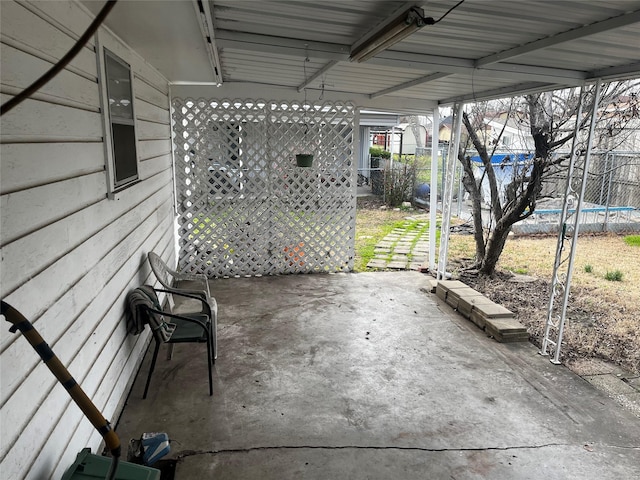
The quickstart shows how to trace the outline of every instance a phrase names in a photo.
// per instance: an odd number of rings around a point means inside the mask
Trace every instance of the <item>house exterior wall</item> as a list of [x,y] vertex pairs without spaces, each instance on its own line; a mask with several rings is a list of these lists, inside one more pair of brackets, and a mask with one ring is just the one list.
[[[168,86],[166,79],[105,29],[100,29],[98,40],[132,66],[140,182],[107,199],[106,159],[96,52],[97,39],[92,39],[67,68],[32,97],[1,118],[0,159],[1,238],[0,296],[30,320],[106,418],[116,421],[148,344],[148,335],[128,336],[124,320],[125,296],[130,289],[144,283],[155,283],[145,256],[151,249],[175,266],[173,215],[174,211]],[[24,338],[9,332],[6,322],[0,328],[1,409],[0,470],[4,479],[59,479],[81,449],[88,446],[96,453],[101,444],[101,438]],[[94,18],[77,2],[2,2],[1,89],[3,103],[39,77],[69,50]]]

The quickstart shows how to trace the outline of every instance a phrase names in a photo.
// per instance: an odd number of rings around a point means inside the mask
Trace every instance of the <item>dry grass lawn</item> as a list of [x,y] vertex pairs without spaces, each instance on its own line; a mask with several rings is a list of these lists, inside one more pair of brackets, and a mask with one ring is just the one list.
[[[609,360],[636,374],[640,373],[640,247],[626,244],[622,235],[586,235],[579,238],[574,267],[570,301],[564,338],[563,359],[570,363],[572,359],[591,357]],[[534,342],[541,344],[547,313],[549,293],[557,240],[555,236],[511,238],[507,243],[499,263],[500,273],[493,279],[462,278],[468,283],[513,311],[521,322],[526,324]],[[463,266],[474,251],[473,239],[469,236],[455,235],[451,238],[450,258]],[[509,272],[535,277],[534,281],[527,283],[514,283]],[[619,272],[622,276],[620,281],[605,280],[605,274]]]
[[[632,245],[625,243],[623,235],[584,235],[579,238],[562,349],[562,361],[570,366],[574,360],[594,358],[613,362],[630,372],[640,375],[640,241]],[[527,328],[533,343],[541,345],[547,315],[550,287],[557,240],[557,236],[513,237],[508,240],[498,266],[498,273],[492,278],[464,275],[462,268],[471,264],[475,249],[472,235],[455,235],[450,236],[449,263],[465,282],[488,297],[510,309]],[[367,256],[372,255],[374,246],[390,229],[392,224],[405,218],[411,213],[392,209],[381,209],[379,200],[359,199],[356,226],[356,272],[365,270]],[[607,272],[621,274],[621,281],[605,280]],[[531,276],[526,283],[514,282],[514,274]]]

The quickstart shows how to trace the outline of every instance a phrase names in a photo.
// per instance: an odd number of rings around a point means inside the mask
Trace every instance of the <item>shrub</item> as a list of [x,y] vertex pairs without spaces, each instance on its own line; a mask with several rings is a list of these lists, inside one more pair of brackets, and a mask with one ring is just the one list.
[[393,168],[384,169],[384,183],[385,203],[392,207],[398,207],[405,201],[411,201],[415,181],[416,171],[415,161],[408,163],[395,162]]
[[584,271],[587,273],[591,273],[593,272],[593,268],[592,265],[588,264],[584,266]]
[[369,152],[372,158],[373,157],[379,157],[388,159],[392,156],[391,155],[389,151],[384,150],[384,148],[379,146],[373,146],[369,148]]
[[619,270],[615,270],[613,271],[607,271],[604,277],[606,280],[611,281],[622,281],[623,275],[623,273]]

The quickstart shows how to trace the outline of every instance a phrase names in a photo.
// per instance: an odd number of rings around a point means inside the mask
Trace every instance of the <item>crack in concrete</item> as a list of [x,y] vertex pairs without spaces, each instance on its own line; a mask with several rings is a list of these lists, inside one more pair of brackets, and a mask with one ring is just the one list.
[[[568,443],[546,443],[548,444],[532,445],[510,446],[501,447],[497,446],[492,447],[460,448],[433,448],[419,447],[397,446],[362,446],[354,445],[332,446],[313,446],[309,445],[291,446],[284,445],[278,446],[267,446],[232,449],[206,450],[186,450],[178,453],[176,459],[180,460],[188,457],[200,455],[210,455],[230,453],[247,453],[257,451],[286,450],[301,450],[305,449],[314,450],[391,450],[425,452],[468,452],[501,451],[537,449],[551,447],[571,447],[584,446]],[[640,446],[603,445],[602,447],[613,448],[636,450],[640,450]]]

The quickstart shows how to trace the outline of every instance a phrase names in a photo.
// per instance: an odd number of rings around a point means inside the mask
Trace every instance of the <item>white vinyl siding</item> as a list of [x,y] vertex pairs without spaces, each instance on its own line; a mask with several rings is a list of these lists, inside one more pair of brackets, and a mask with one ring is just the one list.
[[[91,40],[62,73],[34,95],[1,118],[0,143],[0,249],[0,296],[30,320],[106,418],[116,421],[148,343],[148,335],[127,336],[124,321],[124,299],[128,290],[145,282],[156,283],[145,260],[148,251],[153,250],[174,265],[173,198],[168,81],[108,31],[102,28],[99,33],[100,42],[132,66],[139,182],[117,194],[117,202],[108,199],[105,147],[95,40]],[[21,335],[9,333],[5,320],[0,332],[1,405],[0,470],[4,479],[59,479],[84,446],[98,452],[102,439]],[[68,51],[94,18],[79,2],[2,2],[0,92],[3,103],[39,77]]]

